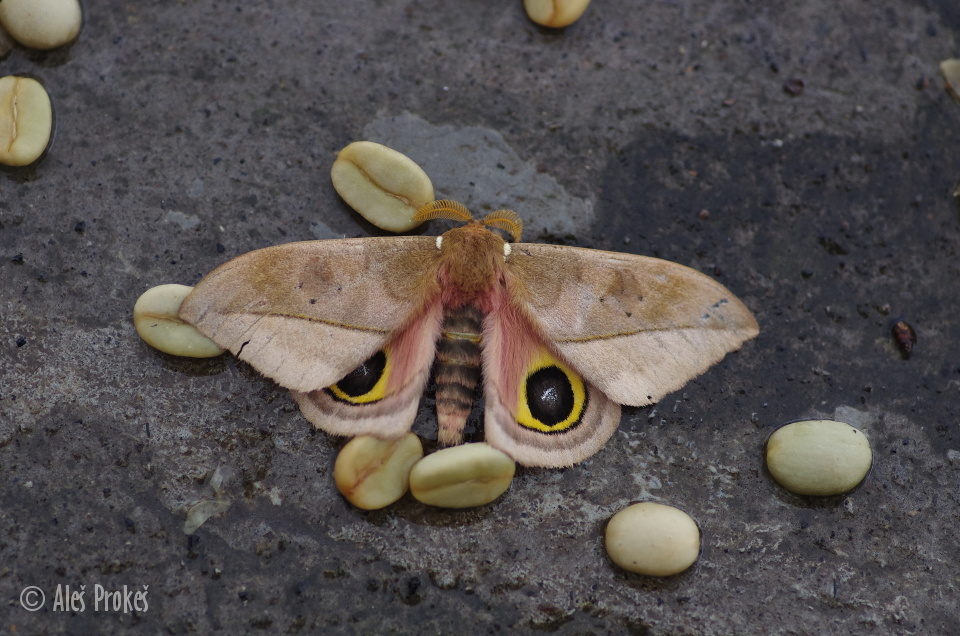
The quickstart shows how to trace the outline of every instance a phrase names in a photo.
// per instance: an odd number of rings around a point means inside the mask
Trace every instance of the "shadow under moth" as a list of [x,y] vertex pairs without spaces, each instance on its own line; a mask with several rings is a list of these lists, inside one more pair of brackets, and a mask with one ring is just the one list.
[[757,321],[743,303],[718,282],[688,267],[651,257],[548,244],[519,243],[523,224],[514,212],[501,209],[475,221],[465,207],[453,201],[436,201],[417,210],[417,221],[444,218],[464,223],[437,237],[407,236],[296,242],[257,250],[232,259],[203,278],[181,305],[180,318],[291,392],[306,419],[334,435],[397,438],[410,430],[430,373],[434,369],[439,442],[446,445],[460,444],[477,385],[483,384],[485,441],[525,466],[561,467],[580,462],[598,451],[618,427],[622,405],[647,406],[680,387],[758,333]]

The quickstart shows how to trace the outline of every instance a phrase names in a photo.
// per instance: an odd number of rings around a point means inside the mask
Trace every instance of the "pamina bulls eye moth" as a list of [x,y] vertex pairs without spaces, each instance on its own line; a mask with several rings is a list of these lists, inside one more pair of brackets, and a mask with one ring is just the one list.
[[[257,250],[231,260],[204,277],[180,306],[180,318],[290,391],[307,419],[330,434],[398,438],[410,430],[432,366],[435,370],[438,439],[445,445],[459,444],[477,384],[483,381],[485,441],[524,465],[558,467],[580,462],[598,451],[619,425],[621,405],[648,405],[685,384],[759,332],[752,313],[727,288],[691,268],[655,258],[565,246],[519,243],[523,224],[513,211],[499,210],[478,221],[459,203],[441,200],[419,208],[416,222],[442,218],[464,223],[438,237],[409,236],[296,242]],[[501,230],[515,242],[507,243],[495,229]]]

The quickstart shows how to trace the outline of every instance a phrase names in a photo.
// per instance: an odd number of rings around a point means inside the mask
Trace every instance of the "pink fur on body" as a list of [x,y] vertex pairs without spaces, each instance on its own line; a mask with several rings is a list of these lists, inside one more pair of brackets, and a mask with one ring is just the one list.
[[483,372],[486,384],[494,391],[506,408],[513,412],[518,399],[518,391],[524,369],[539,345],[536,334],[530,323],[518,308],[512,303],[505,287],[500,286],[490,297],[491,308],[484,322],[483,346],[485,351]]
[[389,345],[392,359],[392,368],[387,387],[387,394],[391,395],[400,389],[423,369],[429,369],[435,353],[435,342],[440,331],[443,314],[442,306],[438,299],[428,303],[422,312],[400,331]]

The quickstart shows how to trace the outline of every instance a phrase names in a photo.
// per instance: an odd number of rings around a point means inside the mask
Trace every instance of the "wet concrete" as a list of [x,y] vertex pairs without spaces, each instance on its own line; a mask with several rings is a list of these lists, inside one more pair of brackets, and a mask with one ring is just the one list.
[[[55,144],[37,167],[0,173],[0,584],[4,628],[17,633],[331,631],[520,632],[755,633],[958,633],[958,554],[960,550],[960,321],[956,316],[960,211],[952,193],[960,175],[960,106],[944,92],[936,65],[959,52],[960,8],[948,1],[767,3],[597,1],[574,27],[555,33],[527,22],[520,3],[369,2],[308,4],[282,0],[268,4],[88,2],[84,30],[69,50],[41,54],[16,48],[0,64],[0,74],[31,74],[45,82],[58,116]],[[695,267],[725,283],[757,313],[762,335],[653,408],[629,409],[609,445],[587,462],[566,470],[522,470],[504,498],[468,512],[429,509],[408,498],[382,512],[357,512],[335,492],[330,472],[341,441],[311,429],[284,391],[234,359],[184,360],[154,352],[137,338],[129,317],[136,296],[156,283],[191,283],[229,257],[284,241],[379,233],[341,203],[329,183],[329,165],[340,146],[377,135],[431,167],[440,196],[459,196],[481,211],[509,204],[527,218],[534,239],[660,256]],[[762,444],[775,426],[800,417],[833,417],[857,425],[871,439],[876,463],[864,484],[848,496],[822,500],[794,497],[773,483],[762,466]],[[629,503],[647,498],[689,511],[703,529],[703,555],[689,572],[662,580],[623,573],[606,559],[601,539],[605,519]],[[96,587],[148,591],[146,611],[94,611]],[[189,537],[182,531],[188,508],[218,498],[230,506]],[[904,360],[889,332],[895,318],[907,319],[919,334],[915,354]],[[85,608],[55,612],[55,594],[85,585]],[[45,607],[31,614],[20,606],[20,591],[32,584],[46,593]],[[436,431],[428,397],[414,427],[430,445]],[[225,478],[219,490],[209,483],[217,467]]]

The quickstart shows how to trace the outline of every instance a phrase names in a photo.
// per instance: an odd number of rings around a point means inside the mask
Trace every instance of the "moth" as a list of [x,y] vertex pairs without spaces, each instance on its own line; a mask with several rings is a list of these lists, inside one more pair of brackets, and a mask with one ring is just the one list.
[[460,444],[477,385],[483,382],[484,440],[525,466],[563,467],[579,462],[599,451],[620,423],[621,405],[647,406],[680,387],[758,333],[758,324],[746,306],[721,284],[689,267],[650,257],[550,244],[521,243],[522,223],[516,212],[500,209],[478,220],[460,203],[441,199],[418,209],[416,220],[449,219],[463,223],[437,237],[406,236],[297,242],[256,250],[233,259],[203,277],[180,307],[180,318],[291,392],[305,417],[316,426],[333,435],[397,438],[410,430],[429,376],[434,368],[439,442],[446,445]]

